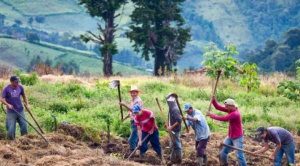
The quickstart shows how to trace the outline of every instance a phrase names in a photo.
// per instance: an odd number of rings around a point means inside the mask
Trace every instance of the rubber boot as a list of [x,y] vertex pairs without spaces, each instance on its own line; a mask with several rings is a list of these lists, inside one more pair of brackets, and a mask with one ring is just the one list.
[[205,155],[203,160],[204,166],[208,166],[208,160],[206,155]]
[[202,157],[197,157],[198,165],[199,166],[203,166],[203,164],[204,158]]

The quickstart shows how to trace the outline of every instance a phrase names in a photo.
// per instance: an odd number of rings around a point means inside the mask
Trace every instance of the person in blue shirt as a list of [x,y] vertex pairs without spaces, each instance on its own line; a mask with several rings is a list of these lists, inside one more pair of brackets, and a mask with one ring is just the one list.
[[269,157],[270,159],[274,161],[274,166],[281,166],[284,152],[286,156],[288,161],[288,165],[290,165],[290,166],[295,164],[295,145],[293,137],[291,133],[285,129],[280,127],[270,127],[266,128],[262,126],[259,126],[256,131],[256,135],[258,138],[263,140],[264,144],[263,148],[252,153],[255,154],[253,155],[260,154],[265,152],[269,149],[268,142],[270,141],[276,144],[276,147],[274,151]]
[[182,117],[183,120],[185,120],[189,128],[191,125],[195,133],[195,136],[197,156],[198,166],[207,165],[207,160],[206,149],[207,143],[209,140],[210,134],[210,130],[206,120],[202,113],[198,110],[194,109],[191,104],[188,103],[184,105],[184,109],[187,114],[185,117]]

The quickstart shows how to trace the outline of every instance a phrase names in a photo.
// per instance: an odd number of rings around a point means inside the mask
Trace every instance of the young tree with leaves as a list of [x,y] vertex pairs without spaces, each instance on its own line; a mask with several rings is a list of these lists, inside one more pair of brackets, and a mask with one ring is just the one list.
[[100,32],[98,35],[89,31],[85,34],[84,35],[80,35],[81,39],[85,42],[93,41],[95,43],[100,45],[99,49],[103,58],[102,60],[103,62],[103,72],[105,76],[110,76],[113,74],[112,67],[112,57],[113,55],[118,53],[117,46],[115,42],[114,41],[114,32],[115,32],[118,25],[114,24],[115,18],[121,15],[119,14],[115,14],[117,10],[121,8],[121,6],[128,2],[126,1],[128,0],[79,0],[79,4],[84,6],[87,10],[87,11],[91,16],[92,17],[98,17],[102,19],[105,23],[104,27],[99,23],[97,24]]
[[130,26],[131,31],[128,32],[127,35],[134,44],[134,51],[142,53],[142,57],[147,61],[150,60],[150,54],[154,59],[154,75],[164,75],[165,66],[168,71],[172,70],[173,65],[176,65],[177,60],[181,58],[184,49],[191,36],[190,33],[190,28],[184,28],[185,21],[180,13],[182,11],[179,7],[180,3],[184,2],[186,0],[131,0],[134,4],[135,8],[131,16],[132,22]]

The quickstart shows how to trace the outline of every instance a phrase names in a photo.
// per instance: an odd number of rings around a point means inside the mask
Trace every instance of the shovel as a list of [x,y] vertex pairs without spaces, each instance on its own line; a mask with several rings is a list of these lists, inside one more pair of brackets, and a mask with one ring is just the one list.
[[[109,86],[112,88],[118,87],[118,94],[119,102],[121,102],[120,86],[120,81],[119,80],[115,80],[111,82],[110,81]],[[122,106],[120,105],[121,119],[122,121],[123,119],[123,113]]]

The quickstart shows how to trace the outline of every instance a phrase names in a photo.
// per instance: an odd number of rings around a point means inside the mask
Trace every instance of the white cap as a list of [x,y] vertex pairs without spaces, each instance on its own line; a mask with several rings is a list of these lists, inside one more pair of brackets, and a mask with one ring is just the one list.
[[227,98],[229,99],[226,99],[224,103],[225,105],[229,105],[233,106],[238,107],[238,106],[233,99]]

